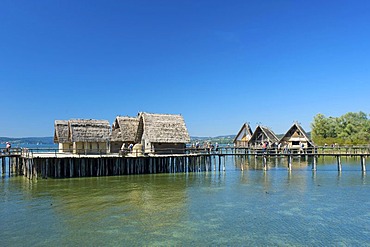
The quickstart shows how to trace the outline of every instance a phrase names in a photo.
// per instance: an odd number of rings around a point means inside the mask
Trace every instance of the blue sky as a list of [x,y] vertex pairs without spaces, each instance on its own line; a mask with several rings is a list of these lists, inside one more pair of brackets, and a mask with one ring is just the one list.
[[253,129],[258,123],[268,126],[278,134],[286,132],[294,121],[299,121],[308,132],[314,116],[319,113],[329,116],[340,116],[350,111],[370,113],[370,1],[347,1],[337,0],[319,1],[273,0],[259,1],[237,0],[232,1],[208,0],[161,0],[99,1],[1,0],[0,5],[0,93],[2,104],[0,115],[0,136],[18,137],[35,136],[53,136],[55,119],[86,118],[113,120],[118,115],[134,116],[141,111],[156,113],[183,114],[190,136],[213,136],[237,133],[244,122],[250,122]]

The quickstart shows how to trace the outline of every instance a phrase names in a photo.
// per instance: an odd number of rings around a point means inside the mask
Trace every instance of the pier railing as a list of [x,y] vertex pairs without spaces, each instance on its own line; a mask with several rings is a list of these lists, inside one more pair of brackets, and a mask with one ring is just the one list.
[[243,147],[229,147],[211,148],[207,147],[199,148],[187,148],[187,153],[199,153],[206,154],[204,153],[212,154],[235,155],[292,155],[305,155],[303,154],[312,155],[370,155],[370,145],[364,145],[360,146],[356,145],[356,146],[321,146],[306,148],[291,148],[287,149],[274,147],[267,148]]
[[226,146],[215,148],[210,148],[206,147],[198,148],[189,147],[184,149],[175,149],[165,148],[153,150],[149,153],[145,153],[141,150],[132,150],[127,148],[115,153],[111,153],[108,149],[92,149],[64,150],[56,148],[20,148],[0,149],[0,157],[5,157],[18,156],[29,157],[47,155],[53,155],[56,157],[69,155],[73,155],[77,156],[86,155],[115,156],[131,156],[160,155],[203,155],[207,154],[212,155],[255,155],[259,156],[268,155],[281,155],[285,156],[296,155],[339,155],[344,156],[363,155],[370,156],[370,145],[355,145],[349,146],[320,146],[308,148],[300,148],[280,149],[276,147],[265,148],[237,147],[230,147]]
[[312,161],[312,170],[316,171],[319,156],[332,156],[336,158],[338,167],[338,171],[342,171],[342,165],[341,156],[353,157],[360,158],[361,169],[365,174],[366,170],[366,160],[370,153],[370,146],[350,146],[345,147],[313,147],[315,148],[280,150],[277,148],[243,148],[227,147],[195,149],[191,148],[183,149],[181,154],[179,149],[172,150],[173,152],[169,149],[156,149],[161,154],[142,154],[142,150],[123,150],[130,153],[110,153],[103,150],[88,150],[91,152],[96,151],[96,153],[85,153],[84,150],[75,150],[82,152],[77,154],[61,152],[61,150],[53,148],[43,149],[12,148],[1,152],[3,156],[0,158],[2,174],[6,171],[6,163],[9,167],[9,174],[15,173],[24,175],[29,178],[46,177],[54,177],[56,178],[67,177],[101,176],[157,173],[190,172],[215,170],[218,165],[218,171],[225,170],[225,165],[228,155],[232,156],[245,158],[248,155],[255,155],[255,160],[262,161],[264,170],[269,170],[268,160],[273,159],[277,160],[281,158],[288,160],[287,165],[288,170],[291,171],[294,158],[303,159],[310,158]]
[[7,156],[5,157],[12,156],[18,156],[22,154],[22,148],[4,148],[0,150],[0,156],[4,157]]

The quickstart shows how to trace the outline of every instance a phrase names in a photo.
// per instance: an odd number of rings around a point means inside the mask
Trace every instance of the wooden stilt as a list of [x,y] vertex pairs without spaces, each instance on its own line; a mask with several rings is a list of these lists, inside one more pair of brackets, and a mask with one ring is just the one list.
[[361,160],[361,164],[362,172],[365,173],[366,173],[366,160],[365,156],[361,156],[360,158]]
[[342,167],[341,158],[339,154],[337,157],[337,163],[338,171],[341,172],[342,171]]
[[267,158],[264,154],[263,159],[263,170],[267,171],[266,170],[268,169],[267,162]]
[[315,154],[313,157],[312,171],[316,171],[317,169],[317,157]]
[[1,158],[2,166],[2,174],[5,174],[6,170],[6,162],[5,157],[3,157]]
[[292,157],[290,154],[288,157],[288,171],[291,171],[292,169]]

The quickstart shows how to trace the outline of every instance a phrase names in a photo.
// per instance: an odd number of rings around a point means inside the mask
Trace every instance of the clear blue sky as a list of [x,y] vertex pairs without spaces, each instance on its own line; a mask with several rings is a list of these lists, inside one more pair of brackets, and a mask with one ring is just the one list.
[[1,0],[0,5],[0,93],[2,105],[0,113],[0,136],[18,137],[41,136],[53,136],[55,119],[85,118],[106,119],[112,123],[117,114],[134,116],[141,111],[156,113],[183,114],[190,134],[194,136],[213,136],[237,133],[244,122],[250,122],[253,128],[259,123],[268,126],[278,134],[286,132],[294,121],[299,121],[308,132],[314,116],[319,113],[329,116],[339,116],[349,111],[370,113],[370,1],[318,0],[309,1],[283,0],[252,1],[246,0],[221,1],[217,0],[122,0],[118,1],[72,0],[55,1],[51,0]]

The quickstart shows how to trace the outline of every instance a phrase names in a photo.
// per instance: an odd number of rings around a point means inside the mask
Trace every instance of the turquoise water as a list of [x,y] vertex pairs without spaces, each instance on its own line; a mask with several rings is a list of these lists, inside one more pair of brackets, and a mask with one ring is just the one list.
[[34,182],[22,177],[10,177],[6,174],[0,178],[0,235],[2,246],[178,246],[370,246],[370,180],[368,175],[361,173],[360,160],[350,159],[343,159],[343,173],[338,173],[335,160],[330,158],[320,159],[315,173],[311,171],[310,161],[294,160],[292,172],[287,172],[285,159],[269,160],[269,171],[262,171],[261,160],[235,159],[230,157],[225,160],[226,164],[226,172],[217,171],[186,174],[167,174],[68,179],[40,179]]

